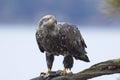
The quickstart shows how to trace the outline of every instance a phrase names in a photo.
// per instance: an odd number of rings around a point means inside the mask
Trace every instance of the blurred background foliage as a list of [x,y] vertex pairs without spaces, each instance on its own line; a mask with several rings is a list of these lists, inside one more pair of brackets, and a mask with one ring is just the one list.
[[120,16],[120,0],[104,0],[105,3],[104,8],[106,9],[106,13],[110,15],[111,16]]

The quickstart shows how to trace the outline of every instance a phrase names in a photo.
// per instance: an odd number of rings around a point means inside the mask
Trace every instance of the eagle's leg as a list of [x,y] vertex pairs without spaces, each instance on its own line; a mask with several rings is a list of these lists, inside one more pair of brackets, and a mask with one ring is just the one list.
[[48,75],[52,68],[53,63],[54,59],[54,55],[51,54],[47,52],[46,55],[46,61],[48,69],[48,72],[47,73],[43,72],[41,72],[41,75]]
[[69,74],[73,74],[71,73],[73,72],[67,73],[66,69],[70,69],[70,71],[73,66],[73,61],[74,63],[73,58],[71,55],[65,55],[63,62],[64,66],[63,74],[66,74],[64,75]]
[[46,53],[46,59],[48,70],[49,73],[51,71],[54,59],[54,55],[50,54],[51,53]]

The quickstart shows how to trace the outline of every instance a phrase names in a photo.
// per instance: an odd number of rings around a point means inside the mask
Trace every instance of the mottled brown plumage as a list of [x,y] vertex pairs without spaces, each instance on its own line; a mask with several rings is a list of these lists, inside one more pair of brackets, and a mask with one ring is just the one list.
[[56,20],[53,15],[49,15],[45,16],[40,20],[39,27],[36,33],[36,38],[39,48],[41,51],[42,52],[46,52],[46,58],[48,69],[51,69],[52,67],[53,62],[54,58],[54,55],[61,55],[65,56],[63,63],[65,68],[71,69],[73,65],[73,56],[76,59],[82,60],[88,62],[89,62],[89,60],[86,54],[85,48],[87,48],[87,47],[83,38],[80,32],[76,26],[68,23],[63,22],[61,23],[56,21]]

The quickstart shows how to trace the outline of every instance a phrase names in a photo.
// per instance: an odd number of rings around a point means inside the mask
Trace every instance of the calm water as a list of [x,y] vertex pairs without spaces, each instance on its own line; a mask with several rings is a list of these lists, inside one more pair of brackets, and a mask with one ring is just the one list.
[[[28,80],[32,78],[37,77],[41,71],[47,71],[46,63],[44,54],[40,53],[40,52],[36,43],[35,36],[35,29],[21,29],[17,28],[15,29],[5,28],[1,28],[0,31],[0,71],[0,80]],[[72,69],[73,73],[78,72],[84,69],[89,67],[94,64],[99,62],[120,57],[120,31],[111,29],[110,30],[106,29],[83,29],[82,27],[81,32],[85,40],[88,47],[87,49],[88,55],[91,61],[90,63],[86,63],[81,61],[75,60],[74,65],[74,66]],[[62,63],[63,57],[61,56],[57,57],[55,57],[54,65],[53,66],[53,70],[63,69],[63,67]],[[107,80],[115,80],[120,77],[118,74],[114,74],[116,75],[105,76],[92,79],[89,80],[102,80],[100,79]]]

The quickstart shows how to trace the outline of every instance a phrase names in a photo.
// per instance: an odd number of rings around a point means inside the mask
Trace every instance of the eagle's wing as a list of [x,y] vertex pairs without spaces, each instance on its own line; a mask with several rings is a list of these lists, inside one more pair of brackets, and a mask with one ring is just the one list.
[[85,48],[88,46],[86,45],[84,40],[80,32],[76,26],[71,24],[65,23],[63,24],[58,24],[61,26],[59,31],[62,36],[64,36],[64,40],[63,40],[66,46],[67,50],[71,52],[72,55],[79,55],[86,54]]
[[78,31],[79,33],[78,34],[80,35],[81,39],[80,38],[81,42],[81,43],[83,47],[87,48],[87,46],[79,30]]
[[70,54],[71,55],[75,57],[75,59],[78,59],[88,62],[90,61],[87,55],[85,54],[87,53],[85,49],[87,46],[85,43],[85,42],[80,32],[76,26],[74,25],[70,25],[72,24],[64,23],[66,24],[61,24],[61,27],[59,31],[62,36],[64,37],[63,40],[65,47]]
[[41,52],[44,52],[44,48],[41,46],[40,39],[41,41],[40,36],[38,32],[38,30],[35,35],[36,36],[36,40],[39,48]]
[[76,26],[72,26],[74,27],[74,32],[75,30],[74,35],[78,35],[76,36],[75,37],[75,41],[78,43],[74,45],[77,45],[74,47],[78,47],[79,50],[81,54],[86,54],[87,53],[85,49],[86,47],[87,49],[87,46],[83,38],[81,33]]

